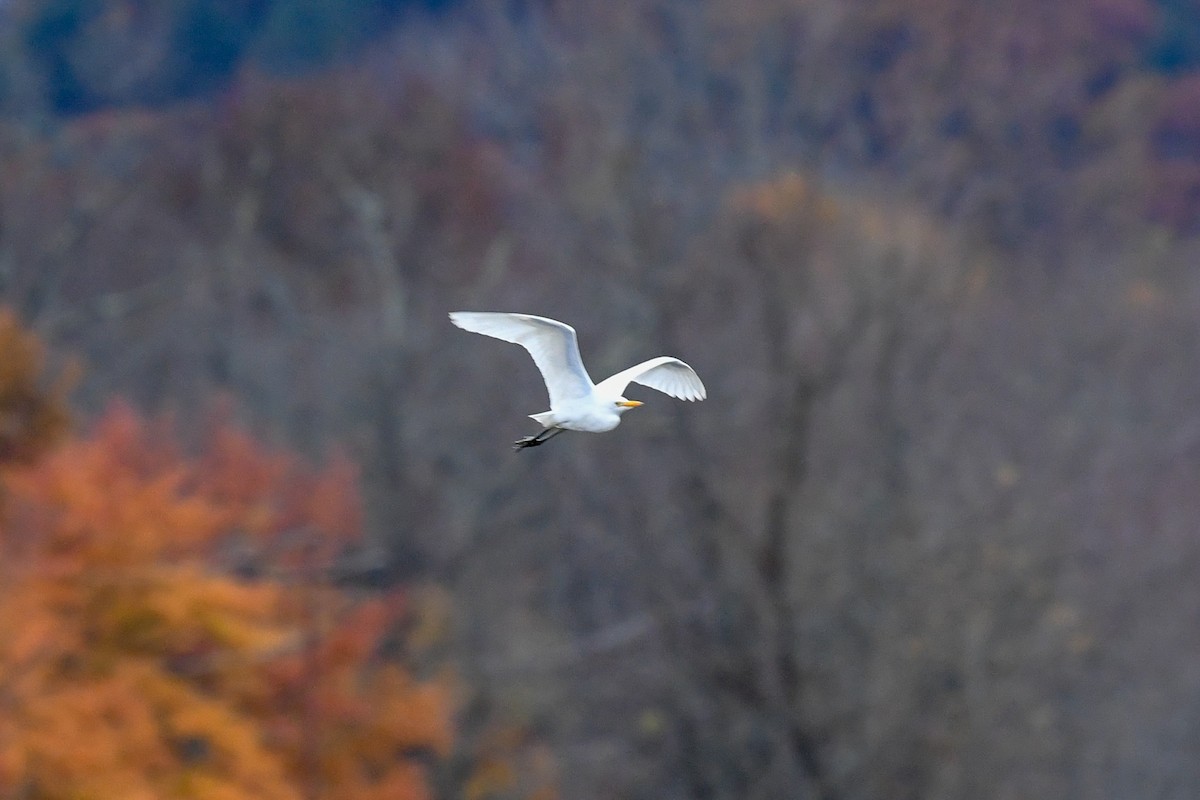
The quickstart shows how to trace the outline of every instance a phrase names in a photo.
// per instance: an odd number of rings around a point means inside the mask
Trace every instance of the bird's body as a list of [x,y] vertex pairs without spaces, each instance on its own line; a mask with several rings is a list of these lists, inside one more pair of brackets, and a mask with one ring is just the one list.
[[618,373],[598,384],[593,383],[584,366],[579,352],[575,330],[568,325],[551,319],[525,314],[490,312],[453,312],[449,315],[453,324],[463,329],[521,345],[528,351],[541,372],[549,393],[550,410],[530,416],[544,428],[539,434],[519,440],[514,446],[518,449],[538,445],[564,430],[606,432],[618,426],[622,413],[643,404],[623,397],[623,392],[630,382],[636,382],[683,400],[703,400],[706,396],[705,388],[692,368],[678,359],[665,356],[654,358]]
[[530,415],[530,417],[546,428],[559,427],[570,430],[599,433],[614,429],[620,423],[620,413],[633,406],[610,409],[591,402],[589,398],[569,401],[557,409]]

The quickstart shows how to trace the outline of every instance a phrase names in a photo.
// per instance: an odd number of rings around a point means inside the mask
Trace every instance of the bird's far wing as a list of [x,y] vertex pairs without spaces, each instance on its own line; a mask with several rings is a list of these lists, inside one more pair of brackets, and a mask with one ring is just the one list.
[[623,394],[625,388],[631,381],[657,390],[675,398],[690,401],[702,400],[706,398],[706,389],[695,371],[686,363],[673,357],[661,356],[649,360],[622,371],[602,381],[596,388],[597,393],[603,396]]
[[449,316],[453,324],[462,329],[521,345],[528,351],[542,375],[548,390],[551,409],[560,406],[562,402],[587,396],[593,390],[593,384],[581,360],[575,330],[569,325],[543,317],[514,313],[488,312],[451,312]]

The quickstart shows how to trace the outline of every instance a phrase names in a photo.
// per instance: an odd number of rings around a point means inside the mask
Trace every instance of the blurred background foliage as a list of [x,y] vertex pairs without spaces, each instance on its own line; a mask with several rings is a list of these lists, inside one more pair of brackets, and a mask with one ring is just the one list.
[[[101,797],[430,798],[426,769],[414,754],[446,755],[452,744],[453,685],[450,674],[418,680],[397,661],[379,658],[385,637],[404,613],[397,594],[361,599],[334,587],[328,574],[335,556],[361,530],[355,472],[343,461],[313,473],[224,423],[211,425],[205,453],[189,458],[174,443],[170,424],[147,422],[126,406],[113,406],[90,432],[53,445],[47,437],[66,434],[51,411],[24,416],[5,458],[0,485],[4,503],[0,545],[0,631],[0,797]],[[33,407],[61,410],[62,395],[38,388],[35,356],[3,376],[5,396],[27,397]],[[37,341],[13,327],[11,316],[5,318],[6,354],[31,354]]]
[[[298,794],[510,798],[1191,798],[1200,794],[1200,539],[1200,272],[1200,6],[1193,0],[1073,0],[984,4],[962,0],[465,0],[435,3],[297,0],[6,0],[0,11],[0,295],[13,314],[0,321],[0,447],[5,559],[0,587],[0,796],[107,796],[79,783],[101,767],[149,795],[219,786],[223,797]],[[610,436],[565,438],[518,458],[507,449],[545,399],[523,352],[454,331],[446,310],[518,309],[571,321],[595,374],[666,351],[690,361],[708,383],[710,401],[688,408],[656,397]],[[113,745],[76,764],[44,736],[82,719]],[[162,689],[119,701],[141,680]]]
[[55,113],[78,114],[105,107],[167,103],[224,88],[244,63],[254,63],[278,72],[314,69],[348,56],[396,23],[405,8],[435,10],[449,4],[442,0],[170,0],[164,2],[89,0],[18,1],[6,4],[8,45],[21,53],[15,59],[35,81],[35,102]]

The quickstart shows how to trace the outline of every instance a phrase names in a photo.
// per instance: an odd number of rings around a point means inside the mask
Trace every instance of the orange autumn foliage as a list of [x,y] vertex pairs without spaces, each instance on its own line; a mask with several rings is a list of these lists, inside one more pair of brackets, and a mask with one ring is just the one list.
[[0,464],[29,461],[61,438],[68,430],[70,419],[66,399],[66,394],[75,377],[74,370],[68,369],[51,379],[46,373],[42,343],[35,335],[23,329],[13,313],[7,309],[0,309]]
[[186,455],[164,424],[150,424],[125,407],[114,407],[88,436],[69,440],[26,466],[8,468],[0,477],[5,502],[0,523],[0,798],[186,798],[288,800],[295,798],[428,798],[427,779],[415,753],[445,754],[451,745],[450,688],[446,681],[423,681],[379,657],[380,643],[400,612],[395,596],[356,601],[324,579],[329,562],[358,534],[361,518],[354,469],[342,460],[315,472],[224,424],[197,458]]

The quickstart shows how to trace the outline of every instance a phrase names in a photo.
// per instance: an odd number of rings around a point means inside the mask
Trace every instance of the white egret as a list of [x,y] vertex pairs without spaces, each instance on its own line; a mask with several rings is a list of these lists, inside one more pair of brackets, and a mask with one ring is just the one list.
[[544,317],[515,313],[485,312],[451,312],[449,316],[453,324],[462,329],[521,345],[529,352],[542,375],[549,393],[550,411],[529,415],[544,428],[538,434],[521,438],[514,443],[514,449],[537,446],[565,430],[600,432],[612,430],[619,424],[621,414],[644,403],[625,398],[622,393],[631,381],[680,399],[691,401],[706,399],[706,391],[700,379],[690,366],[677,358],[660,356],[630,367],[594,385],[582,362],[575,330],[569,325]]

